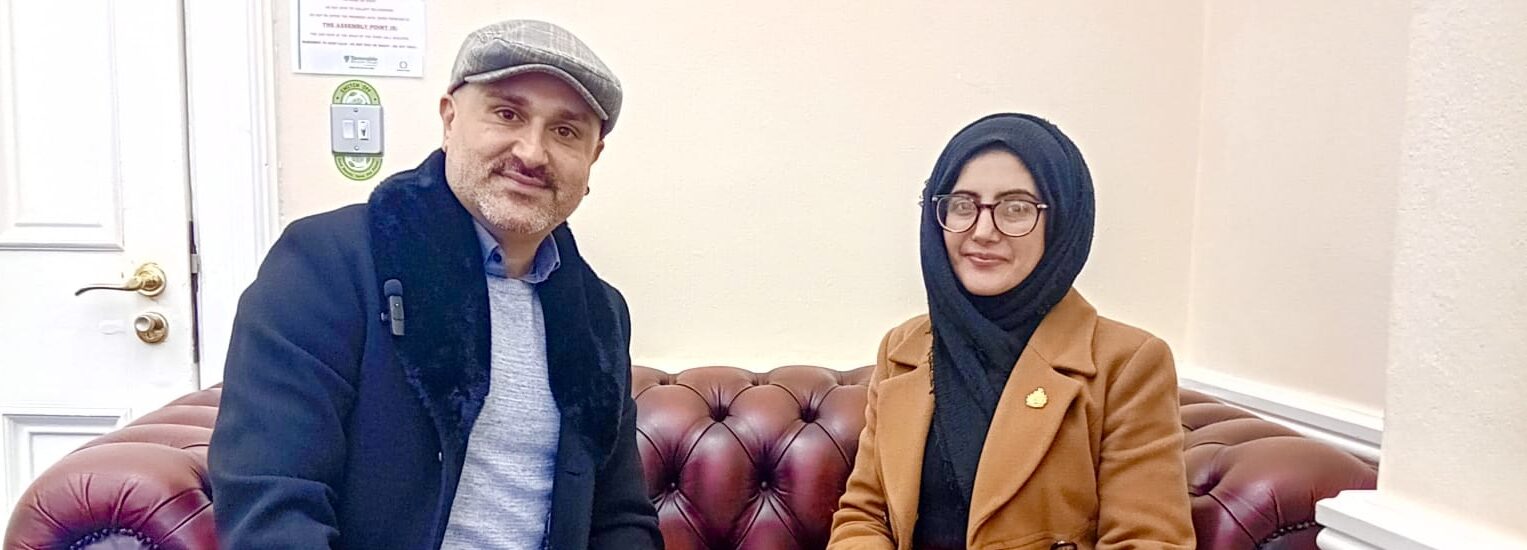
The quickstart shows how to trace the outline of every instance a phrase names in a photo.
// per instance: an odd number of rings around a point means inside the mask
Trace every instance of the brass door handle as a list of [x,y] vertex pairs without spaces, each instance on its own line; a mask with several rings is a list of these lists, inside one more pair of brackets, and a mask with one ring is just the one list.
[[120,285],[102,284],[86,286],[76,291],[75,296],[94,290],[135,291],[145,296],[153,297],[162,293],[166,286],[166,277],[164,271],[155,264],[151,262],[140,265],[132,276],[126,281]]
[[144,342],[150,344],[156,344],[164,341],[168,334],[168,320],[160,314],[155,312],[146,312],[136,317],[133,324],[134,330],[139,338]]

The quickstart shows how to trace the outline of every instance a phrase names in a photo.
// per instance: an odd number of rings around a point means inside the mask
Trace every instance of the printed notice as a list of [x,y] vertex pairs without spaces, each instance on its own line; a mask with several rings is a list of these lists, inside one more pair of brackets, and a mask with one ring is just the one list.
[[294,31],[295,72],[303,73],[377,76],[422,77],[425,51],[425,0],[292,0]]

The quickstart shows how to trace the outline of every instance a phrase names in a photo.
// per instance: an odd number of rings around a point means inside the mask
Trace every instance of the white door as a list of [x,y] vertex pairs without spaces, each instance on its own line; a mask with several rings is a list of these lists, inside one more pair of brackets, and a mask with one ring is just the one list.
[[[180,2],[169,0],[0,0],[0,471],[4,474],[3,525],[17,498],[34,477],[78,445],[197,387],[190,269],[185,100]],[[163,274],[163,289],[155,295],[126,290],[76,291],[91,285],[123,286],[144,264],[155,264]],[[162,341],[150,344],[156,323],[166,330]]]

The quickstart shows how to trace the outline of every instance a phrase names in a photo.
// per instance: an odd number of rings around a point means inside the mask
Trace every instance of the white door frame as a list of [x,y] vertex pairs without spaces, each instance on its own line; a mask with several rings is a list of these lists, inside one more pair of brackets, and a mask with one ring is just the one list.
[[197,322],[200,387],[206,387],[221,382],[230,331],[239,296],[255,276],[262,258],[279,233],[278,201],[276,172],[273,14],[267,0],[184,0],[185,76],[187,89],[189,176],[198,261],[192,267],[199,270]]

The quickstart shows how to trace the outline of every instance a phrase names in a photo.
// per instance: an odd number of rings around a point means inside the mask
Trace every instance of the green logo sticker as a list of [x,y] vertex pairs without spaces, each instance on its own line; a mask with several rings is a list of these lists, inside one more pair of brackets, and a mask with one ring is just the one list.
[[341,83],[332,96],[332,104],[349,104],[380,105],[380,96],[374,87],[364,81],[352,79]]
[[[336,167],[343,176],[354,181],[363,181],[373,178],[380,172],[382,164],[382,155],[344,155],[335,153],[334,158]],[[352,79],[341,83],[332,94],[332,104],[343,104],[380,105],[380,95],[374,87],[365,81]]]
[[354,181],[365,181],[377,175],[381,171],[382,161],[380,155],[343,155],[335,154],[334,158],[336,166],[342,175]]

